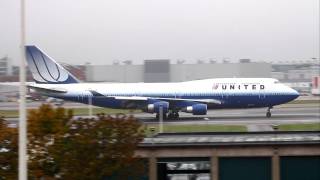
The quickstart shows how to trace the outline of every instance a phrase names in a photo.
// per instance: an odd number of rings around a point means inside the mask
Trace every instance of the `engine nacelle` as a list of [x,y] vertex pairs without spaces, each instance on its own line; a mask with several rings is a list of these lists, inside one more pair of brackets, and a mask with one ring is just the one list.
[[163,109],[163,113],[164,113],[168,112],[169,108],[169,103],[164,101],[158,101],[160,102],[156,102],[152,104],[148,104],[147,107],[147,112],[152,113],[159,113],[161,105]]
[[205,104],[195,104],[191,106],[187,106],[186,108],[182,109],[182,111],[188,113],[192,113],[194,115],[206,115],[207,113],[207,105]]

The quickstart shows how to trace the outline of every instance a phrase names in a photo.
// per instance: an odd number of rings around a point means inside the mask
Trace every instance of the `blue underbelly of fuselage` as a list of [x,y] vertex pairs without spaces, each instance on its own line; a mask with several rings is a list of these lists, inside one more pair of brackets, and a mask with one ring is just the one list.
[[[298,95],[288,94],[263,94],[265,95],[257,94],[246,94],[242,95],[228,94],[223,95],[205,96],[181,96],[178,98],[185,99],[212,99],[221,101],[221,104],[208,104],[208,109],[236,108],[249,108],[270,107],[288,102],[296,98]],[[92,105],[103,107],[114,108],[118,109],[121,108],[128,108],[130,109],[141,108],[155,101],[136,101],[118,100],[113,98],[107,97],[91,97]],[[59,97],[55,97],[71,101],[80,102],[80,103],[89,104],[90,101],[88,96],[71,96]],[[170,103],[170,106],[175,106],[176,108],[180,108],[188,106],[197,103],[190,101],[180,101],[176,103]],[[158,96],[155,95],[151,96],[146,96],[148,97],[174,98],[174,96]]]

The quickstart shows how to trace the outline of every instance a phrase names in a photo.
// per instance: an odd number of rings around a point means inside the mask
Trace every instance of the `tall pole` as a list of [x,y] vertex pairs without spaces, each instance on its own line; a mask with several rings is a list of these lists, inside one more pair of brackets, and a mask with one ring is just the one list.
[[21,40],[20,49],[21,53],[19,71],[19,81],[20,79],[19,94],[20,98],[19,99],[19,153],[19,166],[18,173],[19,180],[27,180],[27,143],[27,137],[26,116],[26,82],[25,61],[25,0],[21,0],[20,8],[21,22]]
[[164,116],[163,111],[163,107],[164,106],[160,105],[159,110],[159,133],[163,133],[163,114]]

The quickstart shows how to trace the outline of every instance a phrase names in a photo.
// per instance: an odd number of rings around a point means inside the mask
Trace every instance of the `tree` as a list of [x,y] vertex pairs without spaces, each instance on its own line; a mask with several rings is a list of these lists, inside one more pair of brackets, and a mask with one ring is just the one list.
[[72,111],[67,111],[63,108],[59,107],[55,109],[49,104],[42,104],[38,109],[30,110],[28,114],[28,153],[29,157],[28,161],[29,173],[30,178],[53,177],[56,172],[57,174],[57,164],[53,160],[51,155],[49,154],[48,149],[54,142],[54,141],[59,134],[65,133],[66,129],[66,124],[73,118]]
[[18,166],[18,137],[17,128],[12,128],[8,127],[4,119],[0,117],[0,180],[7,179],[17,179],[17,175],[18,171],[17,172]]
[[43,105],[37,110],[31,111],[28,116],[29,150],[29,159],[30,177],[36,178],[77,179],[102,179],[108,177],[108,179],[124,179],[137,177],[138,180],[144,172],[144,163],[138,158],[133,156],[137,145],[143,140],[144,134],[142,124],[131,116],[117,115],[115,117],[100,115],[95,119],[76,119],[72,118],[72,112],[67,112],[62,108],[55,109],[48,105]]
[[99,115],[98,120],[90,119],[79,119],[71,122],[68,126],[69,132],[59,137],[49,151],[60,166],[59,176],[63,179],[101,179],[105,177],[112,177],[116,179],[124,179],[138,177],[140,177],[143,172],[143,162],[134,156],[134,152],[139,142],[143,141],[144,134],[141,128],[141,124],[131,116],[118,115],[114,118],[110,116]]

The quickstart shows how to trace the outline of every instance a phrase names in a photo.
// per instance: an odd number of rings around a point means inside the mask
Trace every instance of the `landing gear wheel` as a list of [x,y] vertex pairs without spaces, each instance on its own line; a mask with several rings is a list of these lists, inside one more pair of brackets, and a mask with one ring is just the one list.
[[174,112],[173,115],[174,119],[178,119],[179,117],[179,113],[178,112]]
[[169,114],[168,112],[168,119],[174,119],[174,113],[170,112]]
[[171,111],[169,112],[167,117],[169,118],[167,119],[178,119],[179,117],[179,113],[176,111]]
[[267,118],[270,118],[271,116],[271,112],[267,112],[266,115]]
[[271,113],[270,109],[272,109],[272,107],[269,107],[267,110],[266,117],[269,118],[271,117]]

